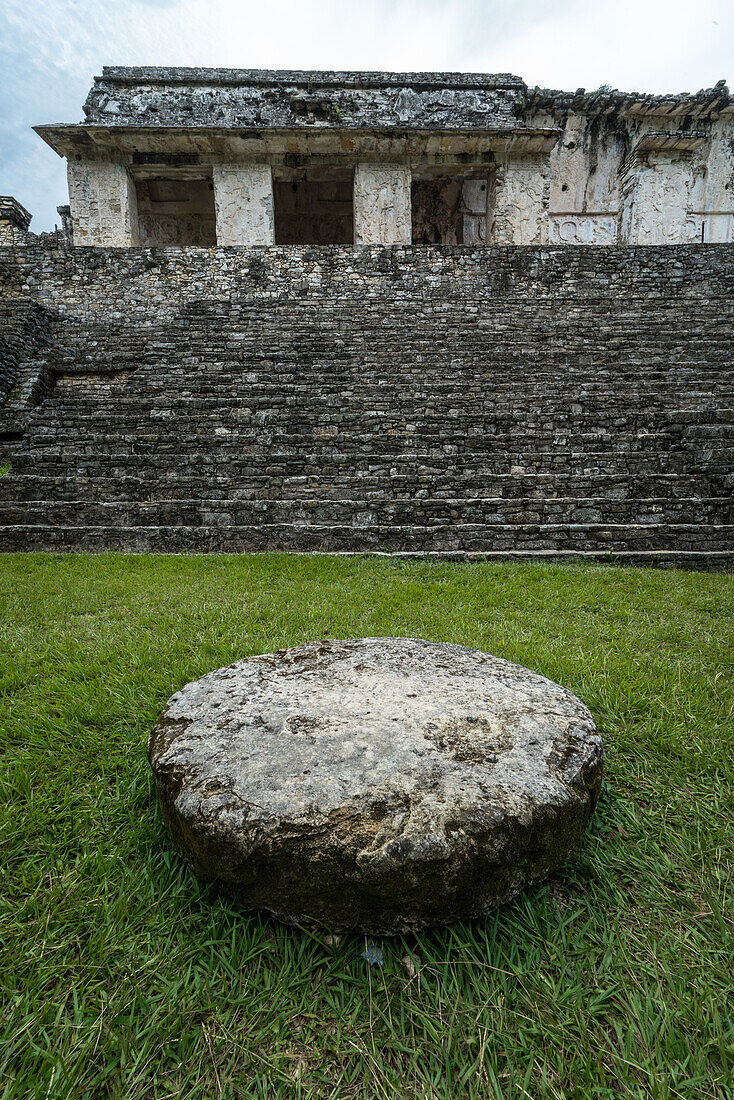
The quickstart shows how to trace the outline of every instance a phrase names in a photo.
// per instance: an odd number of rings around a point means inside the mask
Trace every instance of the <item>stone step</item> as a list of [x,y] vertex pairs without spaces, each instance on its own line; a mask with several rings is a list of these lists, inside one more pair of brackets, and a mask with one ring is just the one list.
[[[704,400],[712,391],[731,396],[732,384],[730,372],[702,379],[662,378],[639,385],[631,378],[619,375],[603,385],[590,386],[588,379],[565,376],[562,382],[545,378],[534,379],[527,371],[517,382],[499,370],[493,375],[475,368],[470,377],[452,373],[448,364],[439,372],[410,372],[403,366],[397,371],[386,364],[381,371],[374,365],[369,375],[363,363],[361,373],[351,372],[309,374],[270,370],[266,374],[246,369],[231,371],[223,367],[218,374],[206,369],[171,372],[178,384],[176,392],[167,392],[171,404],[184,404],[190,395],[201,401],[229,400],[232,396],[257,395],[268,401],[306,398],[309,402],[332,401],[340,396],[363,406],[387,394],[428,402],[488,400],[510,409],[542,393],[548,408],[565,408],[571,401],[597,410],[613,399],[631,407],[642,397],[676,409],[675,400]],[[139,400],[154,403],[167,395],[158,367],[134,372],[67,374],[57,375],[55,400],[69,404],[86,401],[123,407]]]
[[477,554],[496,553],[499,557],[515,552],[592,554],[602,559],[623,551],[633,554],[667,551],[678,562],[684,554],[715,555],[734,562],[734,528],[730,525],[682,524],[637,525],[564,524],[500,525],[448,524],[428,527],[374,526],[367,527],[308,524],[260,524],[253,526],[148,526],[56,526],[40,525],[9,525],[0,527],[0,551],[25,550],[123,550],[135,552],[237,552],[270,550],[315,552]]
[[[623,348],[611,348],[601,333],[589,330],[554,346],[536,329],[530,329],[530,340],[519,339],[516,333],[464,329],[459,333],[452,324],[427,336],[413,327],[402,325],[391,333],[389,315],[375,328],[365,334],[358,322],[347,326],[341,318],[342,336],[334,336],[334,320],[318,328],[312,319],[300,320],[301,330],[282,324],[272,325],[260,318],[249,326],[250,331],[236,334],[242,339],[222,340],[216,326],[229,323],[218,321],[205,330],[169,329],[167,339],[159,339],[159,331],[142,323],[123,329],[114,327],[94,344],[88,331],[68,320],[57,327],[57,360],[64,369],[92,371],[118,369],[122,366],[144,366],[167,360],[185,369],[198,362],[207,363],[289,366],[300,360],[307,374],[316,369],[345,370],[357,362],[420,365],[428,370],[438,362],[457,371],[470,369],[472,364],[518,368],[528,362],[535,373],[549,372],[564,364],[575,374],[589,373],[597,367],[604,377],[613,373],[630,373],[641,364],[659,372],[672,365],[686,372],[711,372],[727,361],[730,344],[730,318],[724,318],[722,328],[710,331],[709,340],[698,342],[682,329],[691,321],[686,318],[675,332],[656,332]],[[672,317],[666,322],[669,329],[675,324]]]
[[204,424],[201,435],[181,438],[173,425],[168,432],[156,432],[141,425],[139,432],[125,439],[113,432],[59,438],[50,432],[36,435],[32,420],[17,457],[34,456],[41,461],[56,457],[99,456],[105,460],[116,457],[154,464],[179,456],[181,461],[205,461],[217,464],[241,461],[309,459],[313,455],[343,463],[374,456],[378,463],[415,461],[418,456],[429,462],[458,465],[502,458],[520,458],[526,455],[557,455],[560,459],[585,455],[601,458],[655,454],[671,455],[691,454],[703,449],[731,450],[734,440],[732,429],[683,436],[667,432],[645,432],[578,434],[518,430],[512,433],[448,432],[444,435],[407,430],[402,434],[376,423],[372,431],[349,432],[332,425],[291,432],[278,432],[268,425],[240,431],[218,430]]
[[[414,473],[421,488],[442,474],[453,480],[468,477],[560,472],[563,476],[599,474],[630,476],[686,473],[694,466],[691,453],[640,449],[622,452],[572,451],[560,447],[544,452],[517,451],[509,453],[479,454],[464,449],[460,454],[420,454],[410,450],[377,454],[370,451],[340,453],[336,448],[312,447],[307,450],[263,449],[254,448],[227,455],[220,451],[211,454],[141,449],[142,453],[100,453],[99,448],[90,446],[87,451],[52,448],[12,452],[13,475],[20,476],[26,471],[38,474],[59,475],[70,469],[85,477],[137,475],[156,479],[195,469],[204,483],[212,478],[227,478],[241,484],[253,476],[294,477],[315,476],[326,481],[346,474],[368,478],[375,476],[392,477]],[[731,472],[734,464],[734,447],[702,449],[695,464],[699,474],[718,477]]]
[[[431,476],[431,497],[438,499],[491,498],[506,501],[562,498],[622,501],[630,499],[702,499],[714,496],[709,478],[702,474],[663,474],[632,478],[619,475],[564,475],[560,473],[535,473],[487,475],[479,473],[438,470]],[[166,497],[172,500],[244,501],[271,498],[276,492],[280,499],[370,499],[377,497],[393,500],[412,500],[427,493],[416,487],[420,479],[415,473],[392,473],[389,469],[349,474],[342,472],[337,478],[327,479],[323,473],[290,477],[253,474],[239,485],[230,478],[218,476],[207,478],[192,475],[189,471],[167,470],[165,481]],[[0,481],[0,499],[14,502],[52,500],[147,501],[158,498],[159,481],[148,477],[98,475],[86,478],[73,470],[52,476],[26,472],[15,478],[12,472]],[[733,476],[728,487],[734,487]]]
[[653,499],[632,499],[613,501],[586,498],[518,499],[425,498],[409,500],[373,499],[317,499],[307,500],[259,499],[255,500],[169,499],[142,501],[70,500],[0,501],[0,525],[118,526],[165,526],[246,527],[250,525],[303,524],[344,527],[427,527],[459,524],[492,527],[499,525],[562,524],[658,525],[663,524],[734,524],[734,501],[729,497],[679,500]]
[[455,347],[448,336],[435,335],[431,343],[422,343],[407,333],[385,344],[383,332],[372,334],[371,343],[359,342],[351,332],[349,345],[336,343],[325,333],[309,347],[291,333],[262,333],[250,342],[236,347],[218,344],[212,333],[203,341],[184,332],[177,334],[170,346],[159,346],[139,327],[135,344],[114,333],[94,354],[87,354],[81,337],[74,338],[64,329],[64,342],[57,348],[56,361],[62,371],[90,373],[152,367],[166,361],[178,372],[218,361],[235,369],[258,368],[264,363],[278,369],[285,367],[295,371],[299,359],[307,376],[317,369],[328,374],[354,372],[361,361],[368,370],[375,365],[430,373],[439,363],[445,369],[451,366],[455,372],[470,371],[473,363],[479,371],[508,371],[520,377],[530,369],[531,377],[552,376],[565,367],[573,377],[596,376],[600,380],[634,372],[641,368],[660,373],[672,366],[687,374],[714,372],[728,365],[729,340],[714,335],[709,345],[683,348],[680,339],[654,346],[649,343],[621,354],[610,354],[606,348],[587,356],[579,345],[567,345],[557,354],[540,345],[539,338],[508,353],[491,333],[473,341],[462,334]]
[[436,400],[432,405],[411,399],[385,398],[371,403],[311,398],[310,402],[270,401],[248,394],[223,403],[219,400],[193,400],[150,403],[143,400],[105,403],[92,402],[74,405],[53,400],[44,403],[34,414],[35,431],[45,428],[68,431],[99,430],[101,425],[131,432],[137,425],[165,430],[172,424],[178,430],[193,430],[198,423],[244,430],[249,426],[280,424],[284,427],[302,421],[319,425],[336,419],[342,426],[369,426],[375,419],[398,426],[415,421],[427,430],[445,427],[447,421],[458,421],[464,426],[492,432],[524,428],[549,431],[558,430],[582,432],[626,430],[639,431],[652,423],[659,429],[680,432],[708,424],[729,430],[734,424],[734,403],[729,404],[718,394],[716,410],[710,407],[712,395],[708,395],[709,407],[682,410],[661,408],[648,403],[643,410],[638,401],[627,411],[618,404],[609,409],[582,408],[569,402],[563,410],[535,403],[502,408],[487,398],[468,399],[462,403]]
[[[264,366],[257,361],[186,361],[180,358],[167,364],[173,379],[194,392],[225,392],[245,386],[262,388],[265,392],[312,390],[317,380],[326,394],[342,385],[359,398],[385,387],[404,388],[429,395],[469,390],[483,393],[490,381],[500,395],[512,399],[533,389],[542,389],[550,399],[558,400],[575,391],[592,400],[617,395],[673,392],[678,381],[685,391],[702,392],[712,385],[731,386],[731,366],[688,369],[668,365],[664,371],[650,367],[643,373],[595,365],[593,369],[575,370],[569,366],[563,373],[539,368],[538,360],[525,363],[510,371],[504,363],[492,364],[475,358],[463,366],[443,357],[433,365],[390,356],[381,361],[358,357],[352,361],[326,362],[320,365],[269,361]],[[160,363],[132,363],[96,364],[94,370],[78,361],[63,365],[55,358],[59,382],[68,395],[90,380],[128,394],[143,387],[163,388],[166,380],[160,376]]]
[[508,401],[488,387],[479,392],[428,395],[384,387],[370,394],[355,396],[343,390],[317,394],[280,388],[272,394],[255,386],[240,385],[225,393],[178,394],[167,400],[164,393],[110,393],[109,400],[98,393],[68,397],[57,385],[52,398],[37,410],[38,421],[55,414],[79,422],[109,415],[122,424],[136,418],[187,419],[199,411],[204,418],[236,423],[256,417],[293,417],[297,412],[314,420],[338,413],[340,417],[360,420],[365,413],[440,420],[451,417],[500,423],[567,424],[578,426],[603,424],[644,423],[645,416],[654,416],[659,423],[684,426],[704,422],[731,423],[734,418],[734,392],[712,387],[697,399],[687,394],[685,410],[671,405],[670,394],[613,395],[595,402],[570,391],[558,401],[546,400],[544,393],[528,393]]
[[[361,339],[354,325],[340,342],[327,330],[320,330],[310,343],[293,330],[257,327],[254,336],[243,342],[223,344],[212,329],[202,334],[184,330],[171,334],[171,341],[159,341],[143,326],[136,326],[134,339],[114,331],[91,352],[83,333],[69,331],[68,326],[59,330],[63,337],[56,354],[60,368],[88,372],[152,365],[165,360],[186,369],[197,363],[207,364],[218,360],[225,364],[292,366],[301,361],[307,374],[318,368],[334,372],[352,369],[356,363],[401,365],[431,369],[437,364],[450,365],[457,371],[470,369],[473,362],[480,369],[500,368],[518,372],[530,364],[533,374],[551,373],[564,366],[575,375],[589,375],[595,367],[603,378],[616,373],[632,373],[638,366],[661,372],[670,365],[689,373],[714,371],[727,363],[730,335],[717,331],[706,344],[695,344],[678,333],[671,339],[648,340],[621,351],[607,348],[598,334],[589,333],[580,340],[564,341],[557,350],[542,342],[539,332],[524,342],[499,333],[437,332],[424,340],[405,328],[385,339],[388,323],[371,333],[369,340]],[[582,347],[593,339],[598,342],[595,350]]]
[[[256,362],[220,362],[218,371],[215,362],[206,361],[187,364],[178,359],[167,364],[173,378],[195,392],[223,392],[244,386],[273,391],[282,387],[295,392],[320,382],[326,394],[341,384],[359,398],[386,386],[442,395],[457,388],[482,392],[490,381],[502,396],[512,399],[528,390],[543,389],[551,399],[561,400],[568,392],[579,392],[590,400],[628,393],[663,393],[674,390],[672,373],[650,369],[643,374],[615,369],[605,370],[598,364],[592,370],[540,371],[529,362],[511,372],[504,364],[493,365],[477,361],[460,368],[445,360],[429,366],[391,357],[383,362],[361,360],[326,364],[317,369],[304,365],[300,371],[297,362],[270,362],[264,367]],[[54,358],[63,393],[69,394],[89,380],[128,393],[147,385],[160,389],[165,381],[160,376],[161,363],[97,365],[97,370],[83,369],[81,364],[61,364]],[[685,391],[698,392],[712,385],[731,386],[731,370],[731,365],[707,370],[677,371],[675,376]]]
[[[488,461],[506,459],[514,465],[524,465],[523,456],[527,454],[528,433],[497,434],[466,431],[457,444],[450,444],[450,434],[444,431],[435,435],[427,431],[403,432],[386,425],[369,432],[321,429],[287,432],[269,428],[225,433],[226,429],[217,429],[209,435],[202,425],[203,438],[177,431],[165,434],[140,429],[137,433],[111,432],[88,435],[60,432],[36,433],[32,426],[26,433],[17,454],[18,463],[23,455],[42,459],[61,454],[68,463],[79,457],[98,455],[104,459],[113,446],[116,451],[128,447],[134,455],[174,455],[184,450],[189,453],[189,461],[219,464],[242,462],[246,458],[272,463],[299,455],[358,460],[375,448],[375,436],[379,434],[398,462],[415,453],[416,443],[427,450],[434,463],[446,464],[443,447],[455,447],[458,456],[476,461],[484,457]],[[626,456],[653,453],[701,458],[705,452],[727,450],[734,444],[734,430],[727,431],[703,429],[698,433],[681,437],[667,432],[605,434],[533,433],[533,455],[566,456],[595,455],[608,461],[623,462]]]
[[372,438],[375,431],[388,431],[395,436],[417,436],[428,439],[449,437],[457,443],[466,437],[480,437],[495,442],[532,434],[533,439],[557,443],[557,437],[580,439],[586,447],[598,438],[602,441],[659,437],[671,440],[694,438],[701,433],[726,438],[734,437],[734,412],[724,409],[719,416],[700,416],[684,421],[675,421],[649,410],[646,416],[567,420],[537,419],[517,409],[512,417],[494,417],[489,410],[461,415],[449,407],[442,416],[395,409],[363,409],[361,413],[322,408],[278,408],[253,413],[250,408],[204,411],[197,417],[193,411],[139,410],[136,418],[131,414],[117,417],[111,410],[93,410],[84,415],[75,415],[56,408],[47,408],[35,413],[30,423],[31,439],[40,442],[48,438],[63,440],[98,439],[116,435],[127,437],[139,434],[147,438],[179,436],[197,444],[214,443],[221,447],[234,442],[234,435],[252,441],[265,433],[269,438],[312,437],[321,431],[326,439],[336,435],[350,439]]

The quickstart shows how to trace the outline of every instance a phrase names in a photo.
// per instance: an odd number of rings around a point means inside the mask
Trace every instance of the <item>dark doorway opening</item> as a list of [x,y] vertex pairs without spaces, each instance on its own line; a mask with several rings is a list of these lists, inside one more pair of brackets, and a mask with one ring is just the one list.
[[353,175],[336,174],[331,178],[307,178],[304,172],[287,179],[274,179],[275,243],[279,245],[333,245],[353,243]]
[[135,181],[138,212],[139,240],[142,246],[186,245],[193,246],[212,246],[216,244],[216,218],[212,177],[189,179],[152,177]]
[[465,178],[458,176],[443,176],[432,178],[414,179],[411,187],[412,210],[412,239],[414,244],[421,245],[435,244],[446,245],[486,245],[486,232],[488,189],[487,178]]

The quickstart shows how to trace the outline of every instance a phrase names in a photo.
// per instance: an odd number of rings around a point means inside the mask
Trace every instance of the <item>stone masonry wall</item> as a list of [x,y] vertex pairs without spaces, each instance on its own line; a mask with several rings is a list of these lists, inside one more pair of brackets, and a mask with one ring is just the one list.
[[[38,398],[12,454],[12,471],[0,480],[0,549],[98,549],[208,551],[268,549],[598,558],[727,568],[732,559],[734,360],[734,247],[725,245],[630,248],[293,247],[190,249],[62,249],[31,244],[22,249],[0,249],[0,274],[6,302],[35,302],[51,320],[46,358],[54,389]],[[0,417],[13,415],[11,399]]]
[[335,124],[344,129],[379,129],[411,127],[434,130],[475,128],[486,129],[512,129],[524,124],[517,118],[525,87],[521,79],[509,74],[309,72],[287,71],[104,67],[102,76],[96,78],[83,109],[89,122],[116,125],[199,126],[303,128]]
[[49,315],[29,296],[13,297],[3,295],[0,299],[0,466],[5,464],[11,452],[22,438],[29,409],[37,405],[50,390],[51,380],[44,355],[44,351],[48,338]]

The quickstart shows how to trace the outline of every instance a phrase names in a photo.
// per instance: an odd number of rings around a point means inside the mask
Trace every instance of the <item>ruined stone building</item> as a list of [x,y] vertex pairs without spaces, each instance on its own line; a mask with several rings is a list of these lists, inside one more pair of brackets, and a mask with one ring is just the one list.
[[722,567],[731,561],[734,272],[734,100],[723,82],[706,92],[672,96],[530,89],[515,76],[106,68],[86,98],[83,123],[38,126],[37,133],[67,161],[69,197],[57,234],[32,235],[29,215],[15,199],[0,199],[0,449],[12,466],[0,482],[0,548],[227,550],[268,548],[598,558]]
[[38,126],[37,132],[67,161],[74,244],[103,246],[172,245],[441,244],[483,246],[493,244],[662,244],[734,241],[734,101],[723,84],[698,95],[667,97],[624,95],[604,89],[590,94],[530,91],[518,77],[451,74],[301,73],[216,70],[106,68],[89,93],[82,125]]

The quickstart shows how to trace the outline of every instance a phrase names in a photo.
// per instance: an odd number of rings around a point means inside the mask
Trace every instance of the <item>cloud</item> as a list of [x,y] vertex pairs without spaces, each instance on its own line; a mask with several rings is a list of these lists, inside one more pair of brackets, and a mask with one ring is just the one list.
[[127,0],[122,4],[101,5],[98,0],[45,0],[42,9],[30,0],[4,0],[0,21],[0,193],[14,194],[34,214],[33,229],[50,229],[57,220],[55,206],[67,201],[63,162],[30,130],[35,123],[79,121],[89,86],[104,64],[200,65],[241,67],[516,72],[530,83],[569,88],[607,84],[645,91],[695,90],[726,75],[734,53],[734,10],[729,0],[619,0],[614,6],[586,0],[549,3],[542,0],[323,0],[311,4],[298,0],[274,0],[268,5],[240,0]]
[[695,91],[726,76],[732,62],[734,39],[734,8],[717,0],[646,0],[619,0],[613,5],[584,5],[564,19],[547,13],[495,47],[481,52],[477,60],[490,69],[500,63],[521,71],[528,83],[573,90],[580,85],[592,89],[606,83],[623,90],[658,92]]

